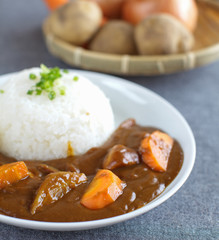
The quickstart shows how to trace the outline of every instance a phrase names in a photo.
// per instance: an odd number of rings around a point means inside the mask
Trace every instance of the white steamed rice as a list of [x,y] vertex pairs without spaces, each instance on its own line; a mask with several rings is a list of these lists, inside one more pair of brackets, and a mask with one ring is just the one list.
[[68,151],[68,141],[74,150],[74,154],[82,154],[92,147],[100,146],[110,135],[114,129],[114,119],[111,107],[109,101],[101,90],[87,79],[79,75],[79,81],[73,81],[73,77],[78,75],[71,72],[63,75],[59,82],[60,86],[65,86],[66,95],[62,96],[58,94],[55,99],[51,101],[45,93],[39,96],[25,94],[38,80],[29,80],[29,74],[34,73],[39,76],[40,68],[32,68],[21,72],[15,75],[3,84],[0,84],[0,89],[5,90],[0,95],[0,152],[8,156],[14,157],[19,160],[47,160],[67,157]]

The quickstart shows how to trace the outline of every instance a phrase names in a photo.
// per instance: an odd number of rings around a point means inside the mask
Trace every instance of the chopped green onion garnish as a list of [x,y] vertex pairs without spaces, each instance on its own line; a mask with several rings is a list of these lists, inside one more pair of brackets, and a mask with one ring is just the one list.
[[43,64],[40,65],[41,70],[45,73],[49,73],[49,71],[50,71],[48,67],[47,67]]
[[62,87],[59,88],[60,95],[65,95],[65,87],[64,86]]
[[37,95],[41,95],[42,91],[41,89],[37,89],[35,90],[36,94]]
[[[47,67],[43,64],[40,65],[42,71],[40,73],[40,80],[29,90],[27,92],[28,95],[33,95],[31,94],[35,93],[35,95],[41,95],[43,91],[44,92],[48,93],[48,97],[51,101],[52,100],[56,97],[56,93],[53,86],[58,85],[54,82],[58,79],[62,77],[60,70],[58,67],[53,68],[49,68]],[[64,87],[60,87],[59,90],[60,95],[65,95],[65,89]],[[37,76],[34,74],[30,74],[30,79],[35,79]]]
[[34,91],[35,90],[28,90],[27,93],[28,95],[32,95]]
[[36,75],[32,73],[30,73],[29,78],[32,80],[36,79]]
[[60,95],[65,95],[65,90],[60,90]]
[[0,89],[0,93],[3,94],[4,92],[4,90]]
[[68,73],[70,72],[66,69],[63,69],[63,72],[67,74]]
[[55,91],[50,91],[48,94],[49,99],[52,100],[56,97],[56,95]]
[[73,80],[76,81],[78,81],[79,77],[78,79],[78,76],[74,76]]

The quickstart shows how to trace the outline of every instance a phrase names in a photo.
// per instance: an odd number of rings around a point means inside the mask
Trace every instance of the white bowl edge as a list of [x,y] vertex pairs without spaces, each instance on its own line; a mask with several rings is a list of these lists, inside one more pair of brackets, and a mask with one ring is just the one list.
[[[187,152],[184,152],[184,162],[181,169],[179,173],[173,181],[164,191],[164,192],[152,201],[143,207],[136,210],[132,212],[121,215],[115,217],[98,220],[82,222],[69,222],[65,223],[33,221],[16,218],[3,215],[0,215],[0,222],[15,226],[33,229],[55,231],[68,231],[85,230],[107,226],[128,220],[134,217],[136,217],[150,210],[159,205],[165,201],[173,195],[182,186],[189,176],[191,172],[194,165],[196,152],[196,146],[194,137],[191,129],[186,121],[179,111],[168,102],[157,94],[148,89],[136,84],[120,78],[100,73],[78,70],[74,70],[74,72],[89,78],[96,84],[103,88],[107,86],[107,82],[113,84],[112,82],[121,84],[129,89],[133,90],[134,88],[138,92],[144,93],[146,94],[156,101],[157,101],[164,105],[179,121],[184,130],[182,131],[189,137],[185,141],[190,145],[189,156],[186,155]],[[11,77],[14,73],[0,76],[0,81],[4,82],[7,78]]]

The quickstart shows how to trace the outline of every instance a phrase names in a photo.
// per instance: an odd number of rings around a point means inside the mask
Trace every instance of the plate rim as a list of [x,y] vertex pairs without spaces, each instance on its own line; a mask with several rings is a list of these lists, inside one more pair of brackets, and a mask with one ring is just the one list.
[[[78,222],[49,222],[29,220],[12,217],[0,214],[0,222],[11,225],[24,228],[40,230],[55,231],[69,231],[86,230],[108,226],[125,221],[146,213],[164,202],[176,193],[186,181],[191,173],[195,162],[196,152],[196,144],[194,136],[190,126],[181,113],[169,102],[160,95],[145,87],[122,78],[106,74],[84,70],[67,69],[71,72],[77,73],[80,75],[87,77],[92,75],[93,77],[104,78],[100,81],[105,81],[106,78],[109,81],[114,81],[119,82],[128,86],[134,87],[140,91],[144,91],[158,99],[162,101],[166,105],[174,111],[183,123],[190,137],[191,142],[192,146],[191,160],[186,168],[187,170],[181,178],[181,180],[170,189],[170,185],[176,181],[179,177],[179,175],[183,167],[183,165],[179,172],[175,178],[165,190],[163,196],[162,194],[157,197],[153,200],[144,206],[131,212],[120,215],[114,217],[97,220]],[[17,72],[0,75],[0,80],[9,77],[19,72]]]

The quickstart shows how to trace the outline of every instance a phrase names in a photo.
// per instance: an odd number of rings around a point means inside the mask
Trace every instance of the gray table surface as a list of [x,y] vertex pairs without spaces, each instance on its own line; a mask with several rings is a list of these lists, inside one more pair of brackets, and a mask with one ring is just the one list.
[[[164,239],[197,239],[201,240],[212,239],[219,239],[219,132],[219,61],[210,65],[184,73],[175,74],[170,76],[148,77],[125,77],[127,79],[150,89],[164,97],[170,102],[185,116],[193,131],[196,139],[197,149],[196,162],[192,173],[187,181],[179,191],[167,201],[160,206],[139,217],[122,223],[107,227],[98,229],[84,231],[70,232],[52,232],[31,230],[15,227],[0,223],[0,239],[74,239]],[[44,63],[49,66],[57,66],[65,68],[71,68],[49,54],[44,43],[41,31],[41,24],[48,12],[42,1],[38,0],[21,0],[17,1],[7,0],[0,0],[0,74],[8,73],[35,66],[39,66],[40,63]]]

